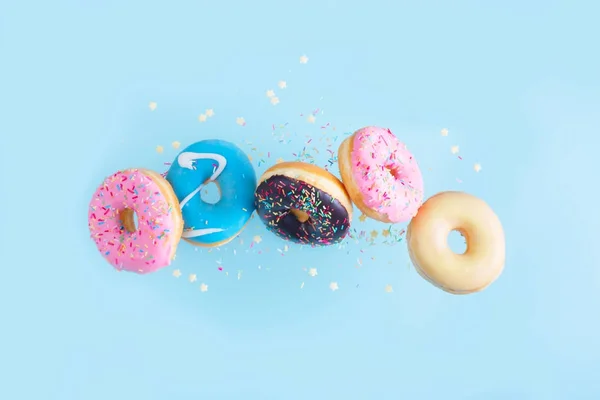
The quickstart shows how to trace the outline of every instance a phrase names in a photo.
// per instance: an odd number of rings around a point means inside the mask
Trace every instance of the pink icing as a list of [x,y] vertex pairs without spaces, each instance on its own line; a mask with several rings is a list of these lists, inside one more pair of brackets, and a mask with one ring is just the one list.
[[[89,207],[88,223],[92,238],[105,259],[118,270],[125,270],[142,274],[153,272],[170,264],[173,242],[168,238],[175,228],[175,222],[171,216],[171,210],[158,185],[149,177],[137,170],[129,170],[118,172],[107,178],[100,186],[94,194]],[[120,221],[119,212],[125,209],[133,210],[137,215],[137,232],[130,232],[124,228]]]
[[351,158],[354,179],[363,197],[363,202],[371,209],[379,213],[387,215],[388,219],[394,223],[407,221],[415,216],[423,200],[423,181],[421,172],[415,159],[405,146],[390,130],[376,127],[365,127],[355,133]]

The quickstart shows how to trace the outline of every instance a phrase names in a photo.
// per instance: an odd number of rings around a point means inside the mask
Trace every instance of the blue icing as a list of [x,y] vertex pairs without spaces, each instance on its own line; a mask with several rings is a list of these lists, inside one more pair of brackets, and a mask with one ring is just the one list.
[[[184,224],[184,238],[202,245],[210,245],[230,239],[243,229],[255,209],[254,194],[257,183],[256,173],[246,154],[234,144],[223,140],[203,140],[187,147],[176,157],[167,174],[166,178],[171,185],[181,205]],[[215,205],[202,201],[200,191],[212,177],[220,190],[220,199]]]

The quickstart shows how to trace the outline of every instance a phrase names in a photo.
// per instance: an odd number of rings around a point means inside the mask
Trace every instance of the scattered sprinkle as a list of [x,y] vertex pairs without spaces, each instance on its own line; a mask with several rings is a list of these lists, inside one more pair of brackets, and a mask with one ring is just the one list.
[[152,112],[153,111],[157,108],[157,103],[153,101],[152,100],[149,104],[149,108]]
[[[271,138],[280,144],[269,151],[262,151],[260,146],[267,146],[260,138],[256,138],[256,143],[240,138],[248,148],[248,159],[259,168],[287,161],[300,161],[319,166],[339,176],[337,153],[338,146],[344,139],[353,133],[353,129],[340,129],[327,120],[323,109],[316,107],[310,111],[299,114],[299,120],[279,121],[270,124]],[[397,225],[378,226],[363,213],[348,230],[346,238],[331,248],[355,259],[354,267],[361,269],[369,263],[379,265],[383,263],[395,264],[397,259],[389,260],[375,259],[380,245],[396,245],[404,241],[405,230]],[[228,254],[239,257],[237,262],[245,262],[248,254],[268,254],[280,257],[299,257],[302,247],[283,245],[279,248],[270,244],[269,240],[262,240],[262,224],[259,230],[249,233],[245,233],[237,239],[235,247],[224,247],[205,250],[194,250],[224,257]],[[287,88],[287,82],[280,79],[277,83],[277,90],[269,89],[265,93],[271,104],[276,105],[280,103],[280,98],[275,93]],[[197,117],[200,123],[215,115],[212,109],[208,109]],[[298,122],[317,123],[319,118],[318,125],[309,126],[310,133],[297,125]],[[318,277],[317,268],[301,268],[311,277]],[[458,144],[450,147],[452,153],[461,160]],[[274,266],[270,264],[263,266],[257,265],[259,271],[268,271]],[[333,291],[339,290],[338,282],[330,282],[329,289]],[[197,274],[188,274],[188,282],[197,282]],[[236,124],[246,126],[246,120],[242,117],[237,117]],[[449,136],[449,129],[444,128],[439,131],[442,137]],[[384,286],[385,293],[393,293],[392,285],[388,284]],[[181,142],[175,141],[170,144],[175,150],[181,147]],[[219,261],[217,263],[218,270],[229,276]],[[172,272],[174,277],[181,277],[183,273],[178,269]],[[300,63],[305,64],[310,60],[304,54],[300,59]],[[472,166],[476,173],[481,170],[481,165],[477,163]],[[199,288],[203,292],[208,291],[208,285],[202,283]],[[245,270],[253,271],[254,265],[245,265]],[[153,112],[156,107],[156,102],[151,102],[149,106]],[[156,151],[161,154],[164,150],[163,146],[157,146]],[[241,281],[242,269],[237,271],[237,279]],[[304,288],[305,282],[301,281],[300,289]],[[411,264],[407,262],[407,267],[411,269]],[[457,182],[462,183],[460,179],[456,178]]]

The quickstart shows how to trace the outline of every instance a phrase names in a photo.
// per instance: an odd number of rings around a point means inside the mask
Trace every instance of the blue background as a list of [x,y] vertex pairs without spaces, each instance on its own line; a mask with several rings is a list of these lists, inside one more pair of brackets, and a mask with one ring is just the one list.
[[[19,0],[0,3],[0,149],[2,153],[0,324],[0,398],[7,399],[519,399],[600,399],[600,273],[597,246],[597,152],[600,115],[600,61],[597,49],[599,3],[595,1],[367,1],[225,1]],[[503,276],[484,293],[461,297],[446,294],[426,283],[409,267],[405,243],[385,244],[381,234],[373,241],[369,233],[388,226],[356,220],[357,237],[340,248],[315,249],[286,246],[254,220],[240,238],[220,250],[202,251],[182,242],[173,266],[149,276],[115,272],[98,254],[87,230],[86,213],[90,197],[103,178],[118,169],[140,166],[163,172],[178,152],[170,144],[216,137],[236,142],[250,154],[259,174],[279,158],[314,157],[318,165],[327,165],[327,148],[335,150],[344,133],[371,124],[390,128],[405,141],[422,166],[428,196],[443,190],[465,190],[487,200],[503,221],[507,240],[507,263]],[[272,106],[264,92],[274,89],[281,103]],[[213,108],[215,115],[200,123],[198,115]],[[317,108],[315,124],[305,118]],[[246,119],[246,127],[235,124],[238,116]],[[308,268],[318,268],[318,276],[310,277]],[[333,280],[340,285],[336,292],[328,288]],[[287,81],[287,89],[276,87],[279,80]],[[449,150],[459,144],[458,156]],[[298,62],[305,53],[308,64]]]

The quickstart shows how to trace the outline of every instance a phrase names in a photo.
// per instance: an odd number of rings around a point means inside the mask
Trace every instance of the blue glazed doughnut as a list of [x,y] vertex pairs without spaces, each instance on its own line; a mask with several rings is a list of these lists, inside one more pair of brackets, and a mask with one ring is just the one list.
[[[221,140],[202,140],[187,147],[175,158],[165,178],[171,185],[180,203],[184,224],[184,231],[182,237],[193,244],[206,247],[216,247],[229,242],[242,231],[255,209],[254,196],[257,180],[255,171],[247,155],[233,143]],[[220,199],[215,205],[202,201],[200,192],[209,182],[214,182],[220,190]]]

